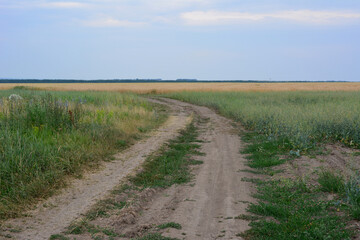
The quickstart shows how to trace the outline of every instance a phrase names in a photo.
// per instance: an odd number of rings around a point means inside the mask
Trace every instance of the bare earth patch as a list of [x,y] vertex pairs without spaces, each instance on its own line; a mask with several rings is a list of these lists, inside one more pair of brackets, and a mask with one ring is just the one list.
[[360,158],[359,151],[352,149],[347,148],[338,144],[332,144],[324,147],[323,151],[320,155],[312,156],[302,156],[293,160],[288,161],[284,164],[275,168],[278,170],[280,169],[285,171],[277,176],[291,178],[306,178],[310,180],[310,182],[316,184],[319,172],[324,171],[330,171],[341,175],[347,178],[353,175],[360,170]]

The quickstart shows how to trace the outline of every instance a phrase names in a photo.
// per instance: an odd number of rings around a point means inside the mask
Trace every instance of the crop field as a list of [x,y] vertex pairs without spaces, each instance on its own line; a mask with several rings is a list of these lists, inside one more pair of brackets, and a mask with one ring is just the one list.
[[248,129],[266,135],[269,139],[280,140],[289,143],[294,150],[305,150],[312,147],[317,143],[327,141],[339,141],[351,147],[360,147],[360,96],[359,92],[280,92],[258,93],[213,93],[183,92],[169,94],[168,96],[184,101],[188,101],[196,104],[203,105],[214,108],[224,115],[242,123]]
[[[140,138],[144,133],[156,127],[164,121],[165,115],[149,103],[132,94],[119,94],[91,92],[47,92],[27,90],[21,87],[0,92],[0,218],[5,218],[15,216],[22,210],[22,206],[48,196],[58,187],[64,185],[66,176],[73,175],[80,175],[84,166],[88,167],[95,166],[99,160],[110,159],[113,154],[129,145]],[[21,96],[10,99],[9,98],[12,94]]]
[[26,84],[22,83],[14,84],[10,84],[6,83],[0,84],[0,89],[11,89],[17,86],[25,86],[39,89],[63,91],[105,91],[130,92],[143,94],[144,93],[163,93],[185,91],[218,92],[224,91],[257,92],[280,91],[360,91],[360,83],[356,82],[329,82],[321,83],[317,82],[313,83],[238,83],[228,83],[230,82],[222,83],[206,83],[202,82],[198,83],[186,83],[177,82],[173,83],[57,83],[51,84],[47,83],[35,84]]

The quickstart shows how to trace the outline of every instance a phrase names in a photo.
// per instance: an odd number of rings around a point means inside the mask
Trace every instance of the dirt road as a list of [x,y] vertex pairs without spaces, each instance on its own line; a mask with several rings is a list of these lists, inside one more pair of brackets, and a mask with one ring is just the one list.
[[248,222],[233,218],[241,214],[246,214],[247,203],[254,201],[250,196],[252,193],[252,187],[250,183],[240,180],[244,177],[254,177],[249,173],[238,171],[246,168],[245,163],[246,161],[240,153],[241,143],[238,133],[238,129],[235,129],[232,121],[220,116],[210,109],[174,100],[166,99],[161,100],[169,106],[177,107],[177,111],[191,111],[208,120],[204,125],[200,125],[201,136],[200,139],[204,141],[201,150],[206,155],[195,158],[201,160],[205,163],[196,167],[192,170],[196,177],[190,184],[186,185],[174,186],[155,196],[137,220],[135,224],[124,228],[124,232],[136,232],[143,228],[150,223],[153,224],[160,224],[170,222],[175,222],[183,225],[181,230],[172,229],[163,233],[163,236],[192,240],[199,239],[241,239],[237,234],[248,229]]
[[[136,218],[135,223],[118,225],[124,233],[136,232],[150,224],[159,224],[169,222],[175,222],[183,225],[181,230],[170,229],[163,233],[164,236],[175,237],[182,239],[241,239],[235,235],[249,228],[247,221],[233,218],[244,213],[248,202],[254,201],[250,196],[252,187],[250,183],[242,181],[242,177],[251,177],[249,173],[238,171],[245,168],[245,159],[239,152],[242,144],[238,135],[238,131],[230,120],[220,116],[210,109],[170,99],[161,99],[160,102],[167,105],[172,109],[173,113],[166,124],[150,137],[136,144],[125,152],[118,154],[113,162],[106,163],[101,171],[89,174],[85,178],[74,181],[69,189],[41,204],[36,210],[32,211],[30,217],[8,221],[12,228],[22,230],[16,233],[10,231],[2,234],[9,234],[16,239],[48,239],[53,234],[62,232],[71,222],[86,212],[94,204],[105,196],[111,189],[120,184],[122,179],[141,165],[148,155],[155,151],[168,140],[174,138],[179,130],[185,127],[193,113],[208,121],[200,125],[200,139],[205,140],[200,150],[206,155],[195,157],[205,163],[192,169],[195,176],[191,184],[174,186],[154,195]],[[76,239],[88,239],[80,236]]]

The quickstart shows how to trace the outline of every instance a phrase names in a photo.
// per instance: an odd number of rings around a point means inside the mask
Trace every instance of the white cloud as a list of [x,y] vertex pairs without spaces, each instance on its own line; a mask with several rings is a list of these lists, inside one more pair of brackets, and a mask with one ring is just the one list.
[[87,5],[83,3],[77,2],[49,2],[45,3],[39,4],[40,7],[51,8],[79,8],[86,7]]
[[259,13],[237,12],[211,11],[198,11],[182,13],[181,17],[187,24],[194,25],[207,25],[226,24],[230,24],[246,22],[257,22],[264,21],[272,19],[279,19],[299,22],[319,24],[331,24],[346,20],[360,20],[360,13],[354,12],[328,11],[297,10],[290,11],[285,11],[270,13]]
[[144,22],[137,22],[125,20],[120,20],[109,17],[108,18],[104,18],[95,20],[87,21],[83,21],[84,25],[92,27],[137,27],[146,25],[146,23]]
[[185,8],[187,7],[202,6],[210,4],[213,0],[154,0],[150,1],[144,0],[141,3],[151,9],[156,10],[164,11],[175,10]]

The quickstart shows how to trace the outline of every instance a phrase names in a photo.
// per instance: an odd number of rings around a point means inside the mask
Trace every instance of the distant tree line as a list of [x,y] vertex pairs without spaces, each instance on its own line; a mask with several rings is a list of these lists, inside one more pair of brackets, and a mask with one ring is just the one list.
[[88,80],[66,79],[0,79],[0,84],[3,83],[136,83],[167,82],[171,83],[172,82],[210,82],[224,82],[255,83],[274,83],[281,82],[279,83],[290,82],[347,82],[345,81],[275,81],[253,80],[208,80],[186,79],[167,80],[157,79],[114,79],[100,80],[102,79],[94,80]]

